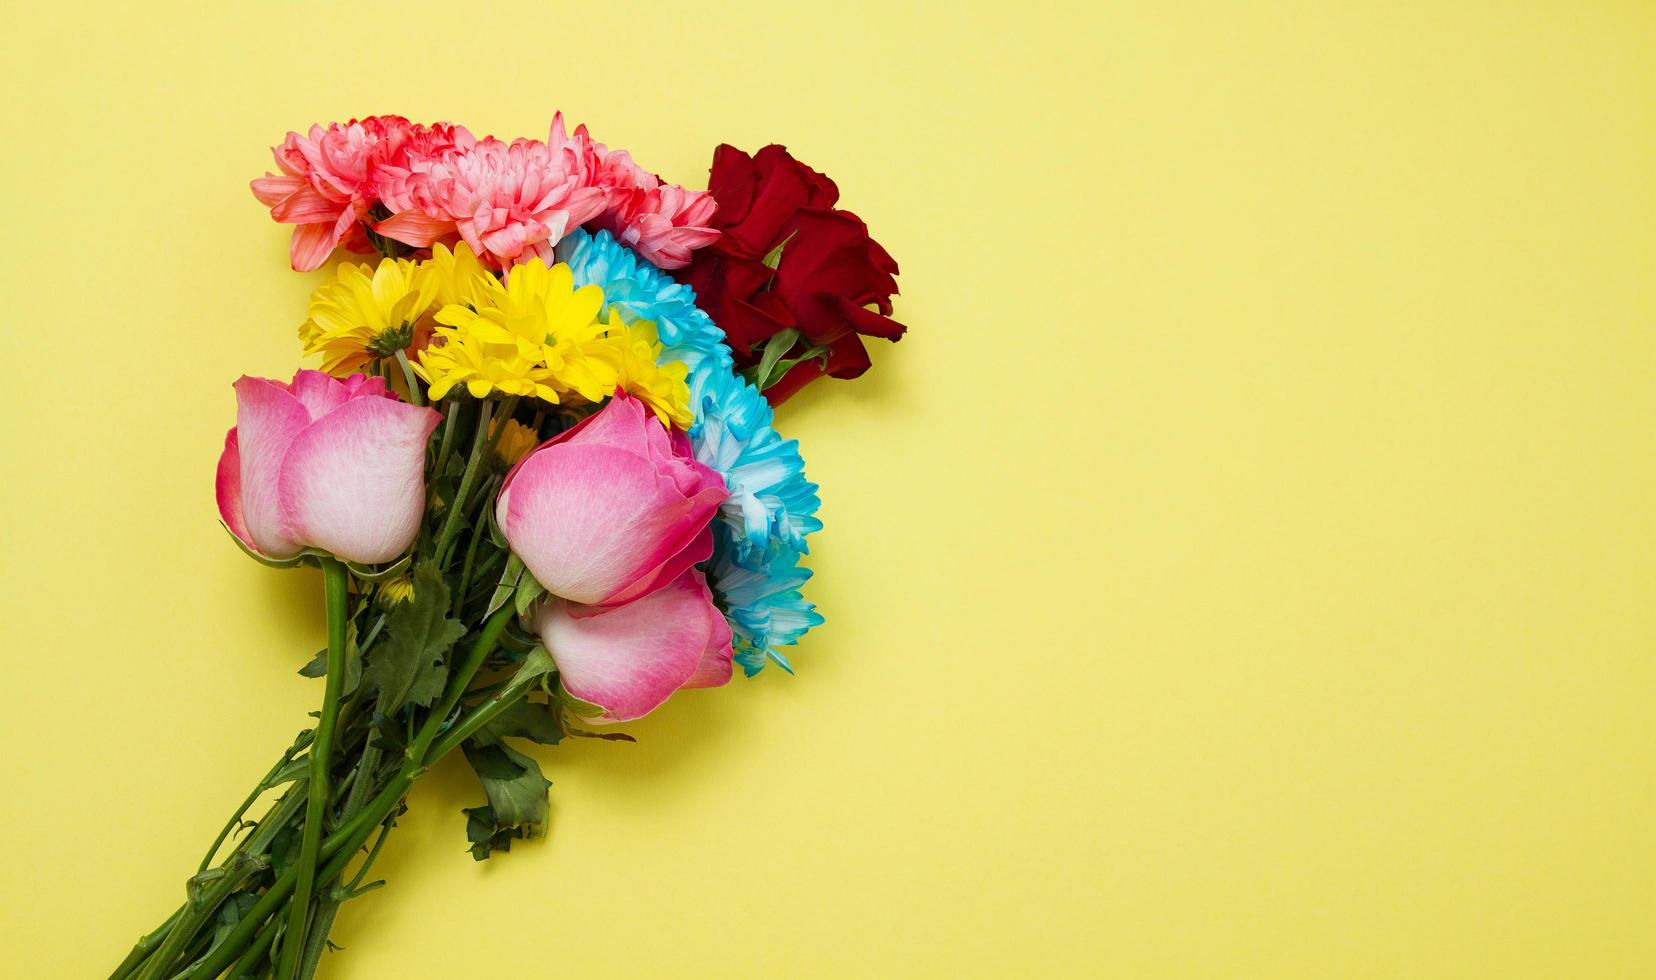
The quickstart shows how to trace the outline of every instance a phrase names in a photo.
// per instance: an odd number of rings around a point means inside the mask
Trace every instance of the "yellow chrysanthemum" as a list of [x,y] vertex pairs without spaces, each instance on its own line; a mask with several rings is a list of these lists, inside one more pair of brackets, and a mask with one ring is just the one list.
[[534,429],[512,419],[506,419],[492,427],[491,437],[494,441],[494,453],[509,466],[515,464],[530,453],[540,443]]
[[[508,395],[537,397],[552,403],[559,402],[558,392],[549,384],[552,374],[536,354],[526,356],[516,342],[499,343],[488,329],[478,330],[480,321],[475,320],[458,327],[440,326],[432,342],[420,352],[418,361],[413,365],[415,372],[429,384],[429,395],[432,400],[441,399],[458,385],[463,385],[473,397],[482,398],[497,392]],[[442,312],[465,309],[452,305]]]
[[334,279],[312,293],[307,319],[298,330],[307,354],[322,354],[324,371],[339,376],[354,373],[368,362],[393,356],[414,342],[416,321],[432,306],[436,285],[421,266],[408,260],[384,259],[376,266],[341,264]]
[[626,324],[612,308],[605,335],[588,347],[590,356],[609,365],[615,373],[612,388],[619,387],[648,405],[664,424],[686,430],[693,423],[687,381],[688,366],[678,361],[660,362],[663,349],[654,323],[645,320]]
[[462,381],[476,398],[497,391],[513,395],[531,395],[556,404],[569,394],[594,402],[613,391],[616,376],[606,363],[589,357],[586,349],[605,332],[596,318],[603,301],[602,290],[593,284],[575,290],[569,267],[561,264],[550,268],[535,260],[512,268],[505,283],[481,282],[475,308],[456,303],[443,307],[436,316],[440,341],[422,351],[418,372],[430,382],[432,399],[440,398]]
[[421,264],[427,275],[432,278],[435,290],[432,306],[438,310],[451,305],[475,308],[481,306],[490,288],[498,286],[498,279],[483,267],[469,247],[462,242],[457,244],[452,252],[440,243],[432,245],[430,258]]

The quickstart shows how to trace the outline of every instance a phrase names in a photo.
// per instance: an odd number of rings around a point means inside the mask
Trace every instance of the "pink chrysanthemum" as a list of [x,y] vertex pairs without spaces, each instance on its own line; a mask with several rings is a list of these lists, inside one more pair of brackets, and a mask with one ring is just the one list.
[[717,209],[711,193],[695,192],[664,182],[638,165],[625,150],[612,150],[590,138],[584,124],[571,135],[566,135],[561,113],[554,116],[548,142],[554,146],[567,146],[585,163],[588,183],[604,191],[604,208],[593,225],[611,231],[619,241],[635,250],[660,269],[673,269],[688,265],[693,250],[713,243],[721,233],[707,225]]
[[611,231],[619,242],[633,249],[660,269],[676,269],[688,265],[694,250],[709,245],[718,239],[720,232],[708,225],[717,208],[711,193],[688,191],[678,185],[662,184],[649,174],[649,184],[611,194],[608,205],[596,225]]
[[280,175],[269,174],[252,182],[253,192],[279,222],[297,225],[290,244],[290,261],[294,269],[305,272],[320,267],[340,244],[367,252],[361,222],[376,201],[384,166],[406,165],[412,154],[427,155],[473,140],[464,128],[441,123],[429,127],[417,125],[400,116],[373,116],[340,124],[313,125],[306,137],[292,131],[273,153]]
[[604,206],[605,195],[590,183],[589,160],[573,142],[558,146],[521,138],[509,144],[491,137],[426,158],[409,160],[406,166],[386,166],[379,188],[381,200],[393,214],[374,228],[378,234],[421,248],[458,234],[478,255],[504,267],[538,257],[551,263],[552,248],[567,232],[596,216]]

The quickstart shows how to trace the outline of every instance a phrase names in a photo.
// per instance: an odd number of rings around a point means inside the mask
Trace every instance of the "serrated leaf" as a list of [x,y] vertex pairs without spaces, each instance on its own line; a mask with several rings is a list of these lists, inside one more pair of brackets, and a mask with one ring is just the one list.
[[510,737],[522,737],[541,744],[551,745],[556,744],[562,739],[564,732],[558,709],[554,704],[519,700],[477,731],[479,736],[491,739]]
[[501,781],[510,781],[518,778],[526,771],[526,767],[515,760],[504,745],[495,742],[484,744],[467,744],[464,748],[465,754],[474,771],[483,779]]
[[379,692],[379,710],[389,716],[405,704],[428,705],[442,694],[448,671],[446,658],[453,646],[466,632],[465,625],[449,617],[450,593],[441,573],[433,563],[417,566],[413,574],[414,597],[387,612],[386,640],[378,645],[362,676]]
[[[521,837],[531,839],[544,836],[549,816],[548,789],[552,784],[544,778],[535,760],[500,743],[474,738],[463,745],[464,756],[478,776],[488,800],[485,814],[469,809],[468,834],[476,858],[478,844],[487,845],[483,857],[487,857],[487,849],[507,849],[510,839]],[[502,832],[512,832],[502,842],[496,843]]]
[[512,840],[524,838],[520,828],[497,829],[492,808],[486,805],[462,810],[467,816],[467,839],[473,845],[469,849],[475,861],[487,860],[493,851],[509,851]]

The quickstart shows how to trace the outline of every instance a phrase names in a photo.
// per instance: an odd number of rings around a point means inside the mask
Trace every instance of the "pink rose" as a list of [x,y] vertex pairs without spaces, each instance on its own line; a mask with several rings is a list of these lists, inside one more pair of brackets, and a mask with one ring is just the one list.
[[719,474],[696,461],[682,432],[670,435],[637,399],[619,390],[601,410],[533,451],[508,474],[497,501],[497,521],[516,556],[551,594],[577,603],[614,607],[662,588],[712,553],[710,521],[727,492]]
[[313,548],[359,564],[389,561],[406,550],[416,535],[424,506],[424,467],[426,442],[442,417],[434,410],[405,404],[387,391],[384,379],[355,375],[339,380],[317,370],[300,370],[290,384],[246,376],[237,381],[237,424],[228,433],[217,471],[217,501],[226,526],[250,549],[279,560]]
[[702,574],[691,568],[660,589],[620,606],[610,608],[581,605],[554,598],[545,603],[536,620],[537,631],[559,669],[564,688],[574,696],[604,709],[601,717],[592,721],[623,722],[644,716],[681,688],[719,686],[729,681],[732,671],[731,629],[714,603]]

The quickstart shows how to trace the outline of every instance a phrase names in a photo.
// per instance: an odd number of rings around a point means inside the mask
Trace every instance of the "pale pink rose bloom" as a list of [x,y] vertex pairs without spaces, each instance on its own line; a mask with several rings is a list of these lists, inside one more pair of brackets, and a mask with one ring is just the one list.
[[569,693],[604,710],[592,722],[624,722],[644,716],[681,688],[718,686],[728,682],[732,673],[731,630],[714,603],[702,573],[692,568],[655,592],[617,607],[584,606],[556,598],[545,603],[536,618],[536,630],[559,669],[562,684]]
[[385,562],[401,555],[414,540],[425,504],[424,465],[427,439],[442,418],[437,411],[400,402],[381,379],[358,374],[339,380],[317,370],[300,370],[291,383],[245,376],[237,382],[237,424],[227,434],[217,471],[216,492],[220,513],[231,532],[250,548],[271,558],[288,559],[309,548],[359,563]]
[[549,593],[580,604],[618,606],[666,585],[712,553],[710,521],[728,494],[719,474],[696,460],[683,433],[670,434],[637,399],[619,390],[601,410],[533,451],[508,473],[497,501],[497,522],[515,554]]
[[538,257],[551,264],[553,247],[567,233],[597,215],[603,207],[604,193],[588,183],[588,161],[576,145],[551,146],[540,141],[520,139],[507,143],[491,137],[426,158],[410,160],[406,166],[386,166],[379,187],[381,201],[394,214],[374,227],[377,233],[420,248],[457,235],[481,257],[503,267]]
[[379,196],[381,169],[388,164],[406,165],[410,159],[424,157],[457,144],[468,146],[473,139],[464,128],[441,123],[426,127],[396,116],[372,116],[359,121],[312,126],[306,137],[292,131],[273,152],[280,174],[255,179],[251,186],[256,197],[270,209],[274,220],[295,225],[290,247],[290,264],[300,272],[319,268],[340,244],[365,251],[366,243],[360,224]]

